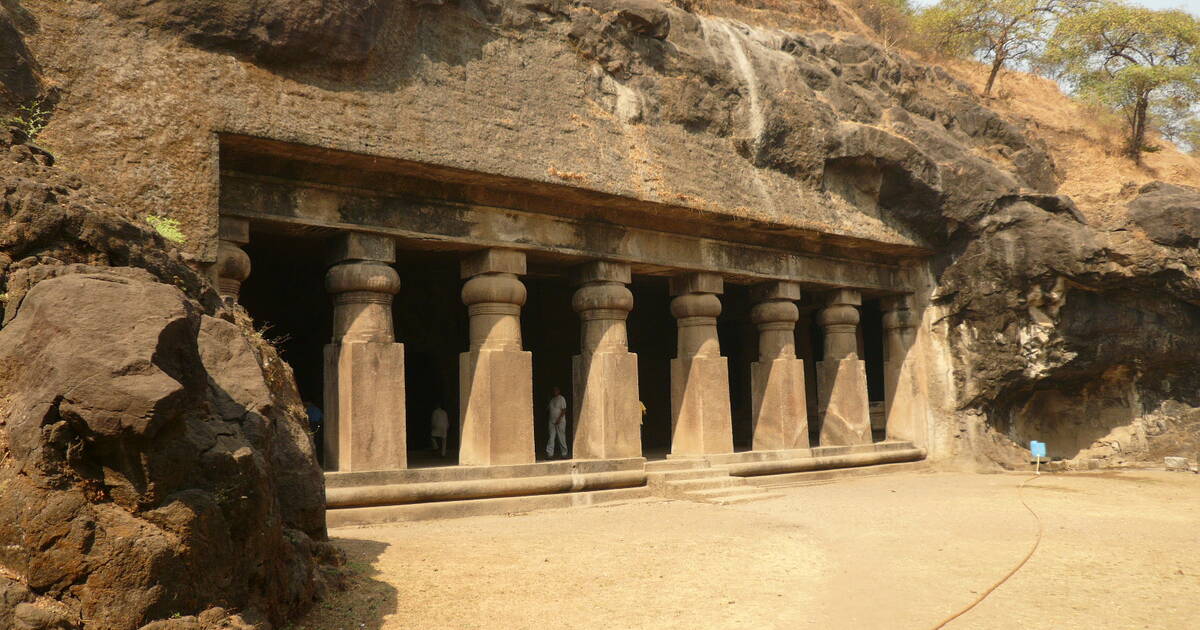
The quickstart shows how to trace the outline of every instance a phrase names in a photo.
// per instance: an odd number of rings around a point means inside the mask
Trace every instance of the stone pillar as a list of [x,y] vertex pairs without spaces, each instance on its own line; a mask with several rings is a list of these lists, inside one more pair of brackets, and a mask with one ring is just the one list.
[[234,303],[238,301],[241,285],[251,273],[251,262],[249,256],[240,248],[249,242],[249,220],[231,217],[220,217],[219,222],[219,237],[217,259],[214,268],[218,293],[227,303]]
[[751,309],[751,319],[757,325],[759,333],[759,360],[751,365],[752,402],[753,406],[753,450],[805,449],[809,447],[804,372],[803,362],[796,357],[795,345],[796,325],[800,314],[794,302],[800,299],[800,286],[793,282],[769,282],[752,288],[752,296],[756,303]]
[[461,262],[461,276],[468,279],[462,290],[462,300],[468,306],[470,350],[460,355],[460,417],[462,421],[460,465],[501,465],[531,463],[535,462],[532,395],[532,357],[530,352],[523,351],[520,326],[520,310],[526,299],[526,289],[518,277],[526,271],[525,253],[516,250],[490,249],[472,254]]
[[859,319],[858,307],[861,303],[861,295],[857,290],[839,289],[827,296],[825,308],[818,314],[818,323],[824,330],[824,360],[817,364],[818,392],[818,409],[821,419],[820,446],[868,444],[872,442],[865,364],[858,356],[857,330]]
[[334,301],[332,344],[325,346],[325,393],[326,421],[324,433],[325,467],[337,471],[390,470],[403,469],[407,466],[404,361],[403,345],[395,343],[392,315],[392,301],[400,286],[399,276],[390,264],[395,261],[395,245],[391,237],[357,233],[344,233],[335,240],[332,259],[335,264],[326,273],[325,284]]
[[623,263],[599,261],[581,265],[573,270],[572,279],[577,288],[571,305],[581,318],[581,353],[573,357],[573,387],[575,407],[575,427],[573,457],[579,459],[607,459],[641,457],[640,413],[636,354],[628,352],[626,319],[633,306],[633,295],[626,286],[631,280],[630,266]]
[[916,334],[916,315],[911,311],[912,295],[889,296],[882,300],[883,314],[886,435],[889,440],[906,440],[923,447],[925,424],[927,413],[927,398],[919,376],[919,364],[912,351]]
[[720,275],[712,273],[690,273],[670,278],[670,290],[673,297],[671,311],[678,324],[678,344],[677,357],[671,361],[672,425],[672,455],[696,455],[733,452],[733,447],[727,359],[720,354],[716,320],[721,311],[721,303],[717,296],[723,292],[723,281]]

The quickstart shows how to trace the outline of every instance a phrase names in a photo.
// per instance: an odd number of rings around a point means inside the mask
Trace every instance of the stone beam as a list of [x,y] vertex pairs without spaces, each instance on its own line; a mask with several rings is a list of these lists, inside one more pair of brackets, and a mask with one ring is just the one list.
[[361,191],[303,186],[296,182],[229,177],[222,182],[221,214],[284,224],[377,232],[397,238],[457,243],[480,248],[511,248],[517,242],[522,249],[671,269],[688,269],[753,280],[787,280],[807,285],[851,287],[897,293],[906,291],[901,266],[828,257],[602,222],[485,206],[371,196]]

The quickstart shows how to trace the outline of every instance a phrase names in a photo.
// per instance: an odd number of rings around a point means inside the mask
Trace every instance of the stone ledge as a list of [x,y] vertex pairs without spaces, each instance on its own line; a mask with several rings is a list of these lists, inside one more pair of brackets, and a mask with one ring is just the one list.
[[725,465],[731,475],[743,477],[781,474],[839,468],[849,468],[882,464],[923,460],[926,455],[926,450],[910,446],[906,448],[889,448],[844,454],[818,456],[807,458],[785,459],[770,461],[752,461]]
[[646,482],[645,469],[621,471],[525,477],[362,486],[326,489],[326,508],[363,507],[503,497],[538,495],[643,486]]
[[441,502],[327,510],[327,523],[330,528],[388,523],[519,513],[535,510],[590,506],[621,502],[645,500],[651,496],[649,488],[641,487],[557,494]]
[[645,458],[592,460],[572,460],[496,466],[451,466],[428,468],[382,471],[344,472],[325,472],[325,484],[328,489],[386,485],[515,478],[595,473],[634,470],[645,471]]

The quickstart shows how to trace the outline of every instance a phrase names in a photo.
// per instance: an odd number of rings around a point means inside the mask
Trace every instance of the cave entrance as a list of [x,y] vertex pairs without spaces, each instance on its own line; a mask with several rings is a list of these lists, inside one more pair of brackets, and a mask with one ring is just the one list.
[[[458,461],[459,437],[459,354],[469,349],[468,316],[460,296],[459,253],[452,252],[411,250],[397,247],[395,268],[401,279],[400,291],[393,300],[393,318],[397,342],[404,343],[406,435],[409,468],[456,465]],[[433,448],[431,419],[433,412],[441,404],[449,420],[446,455]]]
[[[573,366],[572,357],[579,353],[580,335],[579,316],[571,309],[574,290],[566,276],[540,269],[534,264],[529,274],[521,278],[527,289],[527,301],[521,312],[522,337],[525,350],[532,353],[534,445],[537,460],[547,459],[546,448],[550,433],[548,405],[553,396],[553,388],[558,387],[567,403],[566,442],[569,454],[574,457],[574,424],[578,419],[574,416],[575,402],[572,382]],[[561,458],[561,445],[554,444],[554,458]],[[562,266],[558,271],[565,272],[568,267]]]
[[859,355],[865,363],[873,442],[880,442],[886,440],[885,387],[884,362],[884,337],[881,302],[878,298],[871,299],[864,297],[860,312],[859,335]]
[[[256,329],[277,348],[283,360],[291,366],[301,398],[324,409],[324,371],[323,348],[330,341],[332,326],[332,306],[324,287],[326,242],[323,235],[283,235],[271,232],[252,231],[251,242],[243,247],[250,258],[253,271],[242,286],[240,301],[252,318]],[[317,434],[315,443],[318,460],[323,459],[321,435]]]
[[758,360],[759,334],[757,327],[750,319],[750,311],[753,304],[750,298],[748,286],[731,284],[726,282],[721,296],[722,308],[717,327],[721,354],[727,358],[729,381],[729,398],[734,448],[735,452],[752,450],[753,440],[753,414],[751,364]]
[[665,459],[671,448],[671,361],[676,355],[676,327],[670,308],[668,280],[664,277],[634,275],[629,287],[634,297],[634,307],[628,316],[627,324],[630,352],[637,353],[639,396],[647,411],[642,419],[641,434],[643,456],[649,459]]

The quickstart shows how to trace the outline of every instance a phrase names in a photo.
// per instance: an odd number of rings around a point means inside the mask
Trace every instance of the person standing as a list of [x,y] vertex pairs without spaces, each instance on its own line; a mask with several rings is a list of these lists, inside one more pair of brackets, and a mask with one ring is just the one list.
[[431,416],[431,445],[434,452],[437,453],[440,445],[440,454],[444,457],[446,453],[449,422],[447,412],[443,409],[442,405],[438,402]]
[[559,387],[555,386],[552,390],[553,395],[548,404],[549,434],[549,440],[546,447],[547,458],[553,459],[556,438],[561,447],[564,460],[569,456],[566,440],[566,410],[567,404],[565,399],[562,395]]

